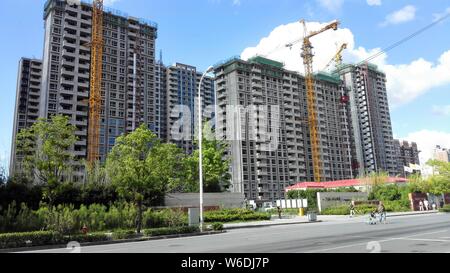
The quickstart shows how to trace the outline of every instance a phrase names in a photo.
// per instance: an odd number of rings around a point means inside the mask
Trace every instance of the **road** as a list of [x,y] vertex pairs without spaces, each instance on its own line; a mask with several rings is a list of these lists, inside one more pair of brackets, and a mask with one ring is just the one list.
[[[81,253],[367,253],[371,252],[392,253],[450,253],[450,214],[434,214],[428,215],[395,217],[389,218],[387,224],[367,225],[364,218],[348,219],[318,223],[252,228],[232,230],[226,233],[214,235],[120,244],[86,247],[81,248]],[[56,250],[39,251],[39,253],[68,253],[67,249],[58,249]]]

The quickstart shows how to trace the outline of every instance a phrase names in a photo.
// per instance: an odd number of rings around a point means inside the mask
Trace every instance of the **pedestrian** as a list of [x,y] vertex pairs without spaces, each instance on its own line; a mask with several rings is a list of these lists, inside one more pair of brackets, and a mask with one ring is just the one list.
[[278,206],[277,208],[279,216],[279,219],[282,219],[282,211],[281,207]]
[[356,212],[355,214],[355,202],[353,201],[352,200],[349,208],[350,210],[350,217],[351,219],[354,215],[355,217]]
[[433,210],[434,212],[437,208],[436,204],[434,201],[432,205]]
[[384,223],[385,225],[386,221],[386,213],[384,204],[381,202],[380,201],[378,208],[378,212],[380,219],[380,223]]
[[420,199],[419,205],[419,209],[420,211],[424,211],[424,202],[421,200]]
[[427,212],[430,208],[429,205],[429,202],[426,198],[424,201],[424,207]]

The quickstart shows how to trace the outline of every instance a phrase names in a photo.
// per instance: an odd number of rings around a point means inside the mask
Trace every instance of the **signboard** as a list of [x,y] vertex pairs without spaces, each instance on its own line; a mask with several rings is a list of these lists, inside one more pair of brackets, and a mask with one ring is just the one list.
[[289,199],[287,200],[277,200],[276,203],[277,207],[279,207],[283,209],[292,209],[307,208],[308,206],[308,204],[307,199]]
[[410,201],[411,205],[411,209],[414,211],[420,211],[420,206],[419,204],[421,200],[422,202],[426,199],[428,199],[428,195],[424,193],[410,193],[409,196]]
[[349,205],[353,201],[368,201],[368,194],[360,192],[339,192],[341,193],[333,192],[317,192],[318,208],[320,212],[321,212],[327,208],[335,206]]

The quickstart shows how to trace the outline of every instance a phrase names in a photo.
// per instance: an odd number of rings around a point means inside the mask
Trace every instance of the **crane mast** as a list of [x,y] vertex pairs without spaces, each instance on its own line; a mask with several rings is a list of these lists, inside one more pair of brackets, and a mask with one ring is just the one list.
[[93,0],[92,13],[92,28],[91,51],[90,89],[89,106],[88,146],[88,151],[87,160],[91,165],[100,158],[99,152],[100,134],[100,126],[102,102],[101,98],[102,78],[103,39],[103,0]]
[[[309,33],[307,31],[306,24],[304,20],[300,21],[303,24],[305,33],[303,40],[302,52],[301,57],[303,58],[305,70],[305,77],[307,93],[307,102],[308,116],[312,156],[314,180],[316,182],[321,182],[322,178],[322,173],[321,158],[319,148],[319,140],[318,125],[316,103],[316,99],[314,87],[313,60],[314,55],[313,52],[313,47],[310,39],[315,36],[320,34],[330,29],[337,30],[339,23],[338,21],[334,21],[320,30]],[[291,47],[302,40],[298,41],[287,45],[287,47]]]

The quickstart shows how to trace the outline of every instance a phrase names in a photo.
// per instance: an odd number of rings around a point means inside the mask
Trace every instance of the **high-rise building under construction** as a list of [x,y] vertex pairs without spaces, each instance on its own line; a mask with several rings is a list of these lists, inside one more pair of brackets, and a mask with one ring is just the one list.
[[[132,17],[120,12],[105,8],[103,18],[103,41],[102,104],[99,149],[101,160],[104,160],[107,153],[113,146],[117,137],[126,132],[130,132],[142,124],[147,124],[149,128],[154,128],[156,120],[155,97],[155,41],[157,37],[157,25],[152,22]],[[92,28],[92,4],[82,1],[77,4],[73,1],[49,0],[45,5],[44,15],[45,29],[42,83],[42,93],[40,107],[40,117],[48,117],[55,114],[66,115],[77,128],[76,133],[78,140],[73,148],[75,156],[79,159],[85,159],[87,155],[91,53],[90,47]],[[76,177],[81,177],[83,172],[83,165],[74,167]]]
[[14,174],[18,168],[20,170],[21,155],[16,153],[16,145],[15,140],[20,130],[27,128],[36,122],[39,116],[39,112],[41,92],[42,72],[42,62],[41,60],[26,58],[22,58],[19,63],[19,68],[18,72],[16,96],[15,108],[12,139],[9,174]]
[[[232,191],[244,193],[248,200],[273,201],[284,197],[284,189],[294,183],[314,180],[308,121],[305,79],[302,75],[285,69],[282,63],[256,56],[246,61],[236,58],[224,62],[216,67],[217,113],[216,129],[219,136],[228,140],[230,144],[228,153],[231,159]],[[321,74],[316,76],[315,87],[317,97],[316,101],[319,129],[319,144],[322,167],[322,178],[326,181],[352,178],[349,122],[347,118],[347,103],[341,99],[346,95],[346,90],[342,87],[340,79],[329,75]]]
[[382,72],[374,64],[362,64],[360,65],[344,65],[339,67],[337,72],[340,74],[345,85],[349,92],[349,114],[351,122],[352,133],[353,159],[354,157],[353,167],[357,170],[357,174],[361,176],[368,173],[385,171],[393,176],[397,176],[397,162],[393,136],[390,112],[386,87],[386,75]]

